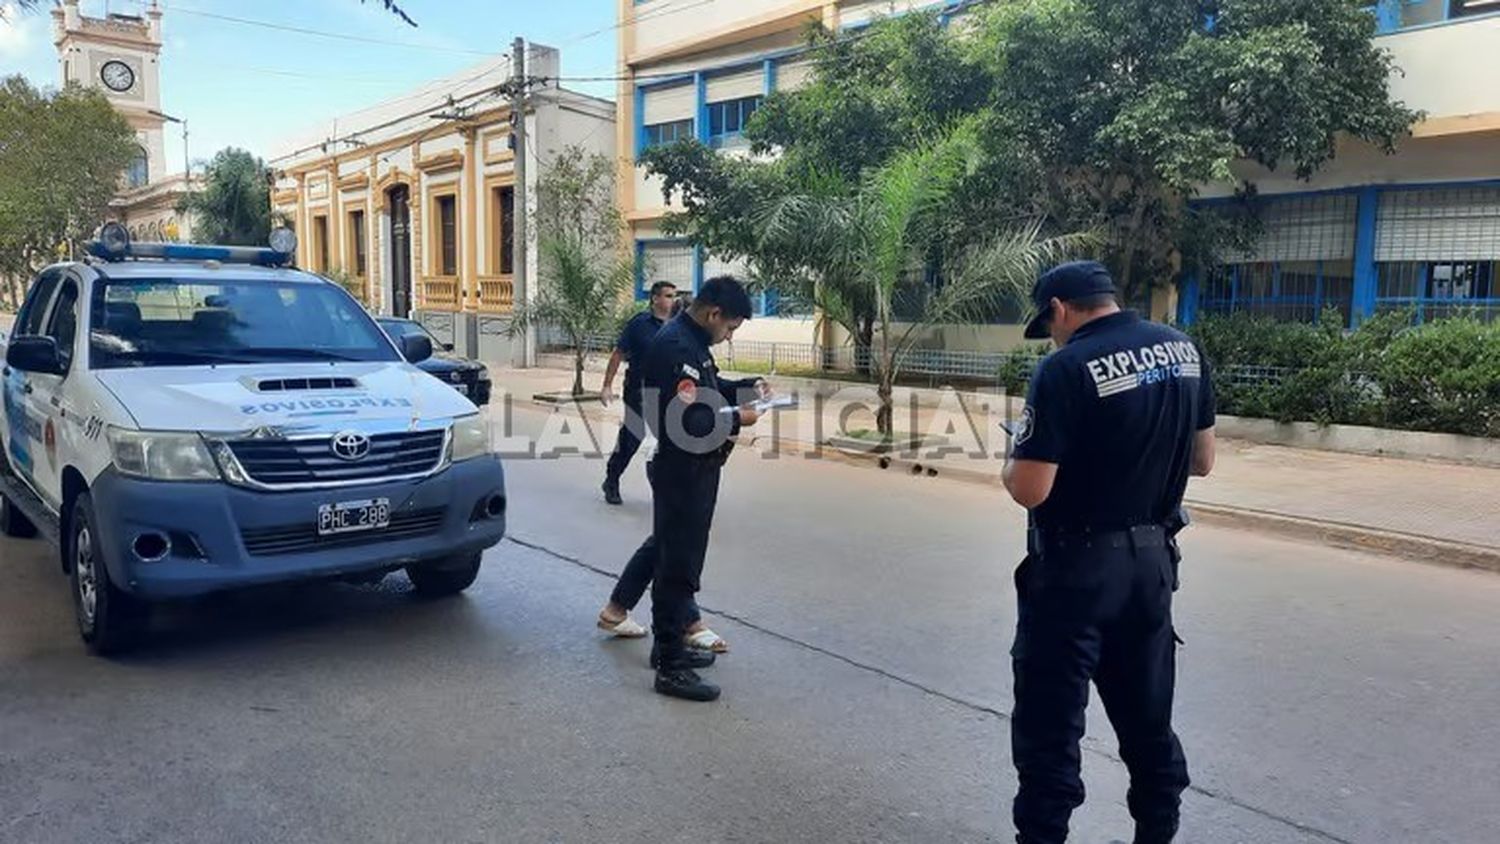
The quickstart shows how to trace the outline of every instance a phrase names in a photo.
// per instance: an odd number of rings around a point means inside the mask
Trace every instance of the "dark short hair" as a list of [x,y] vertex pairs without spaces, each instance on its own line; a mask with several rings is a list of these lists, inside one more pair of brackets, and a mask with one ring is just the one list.
[[743,284],[735,277],[727,275],[707,279],[697,293],[692,307],[718,307],[731,318],[750,318],[752,310],[751,300]]
[[654,297],[660,294],[663,289],[669,288],[676,289],[677,285],[668,281],[657,281],[652,284],[650,288],[650,296]]
[[1065,303],[1070,307],[1086,312],[1096,311],[1114,305],[1118,305],[1117,295],[1113,293],[1099,293],[1069,300]]

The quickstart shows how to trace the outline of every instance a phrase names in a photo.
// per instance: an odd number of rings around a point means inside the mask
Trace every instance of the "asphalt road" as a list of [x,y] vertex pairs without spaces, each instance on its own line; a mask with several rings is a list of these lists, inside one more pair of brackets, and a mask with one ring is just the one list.
[[[1013,776],[1008,756],[1009,645],[1015,610],[1010,580],[1023,520],[997,493],[958,482],[740,452],[729,466],[701,602],[735,650],[710,672],[727,690],[718,704],[688,705],[651,694],[645,644],[604,641],[592,622],[616,572],[650,526],[643,471],[633,466],[623,508],[606,508],[596,490],[602,465],[578,457],[510,464],[512,539],[490,553],[479,584],[461,599],[415,601],[399,574],[378,587],[315,585],[216,598],[163,612],[147,649],[117,661],[87,658],[73,633],[66,587],[40,544],[0,542],[0,818],[0,842],[516,841],[847,842],[1008,841]],[[1188,643],[1181,653],[1178,722],[1196,782],[1185,803],[1184,842],[1493,842],[1500,818],[1493,785],[1500,780],[1500,578],[1198,526],[1189,534],[1178,625]],[[1075,841],[1096,844],[1129,838],[1124,772],[1097,704],[1084,757],[1090,801],[1075,817]],[[537,430],[547,418],[529,410],[517,415],[523,430]]]

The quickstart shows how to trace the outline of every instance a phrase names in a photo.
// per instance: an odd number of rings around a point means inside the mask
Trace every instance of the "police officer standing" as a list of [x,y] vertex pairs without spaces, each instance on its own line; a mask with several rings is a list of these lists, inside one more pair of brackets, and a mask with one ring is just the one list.
[[1170,612],[1177,581],[1176,531],[1187,477],[1208,475],[1214,460],[1214,397],[1207,363],[1192,340],[1172,328],[1147,322],[1118,306],[1115,286],[1106,268],[1095,262],[1073,262],[1052,269],[1037,281],[1032,294],[1038,313],[1025,330],[1029,339],[1053,338],[1058,349],[1039,364],[1003,475],[1007,491],[1030,512],[1028,554],[1017,570],[1018,623],[1013,655],[1015,705],[1010,728],[1020,787],[1013,806],[1019,842],[1065,842],[1071,812],[1084,801],[1079,748],[1090,681],[1094,682],[1118,738],[1131,781],[1127,801],[1136,826],[1135,844],[1166,844],[1178,831],[1180,794],[1190,784],[1183,750],[1171,726],[1177,640]]
[[750,298],[739,280],[726,276],[706,280],[692,305],[664,326],[649,347],[644,359],[645,417],[658,443],[650,478],[653,491],[653,532],[635,556],[655,560],[652,587],[653,645],[650,664],[656,669],[655,690],[661,694],[696,701],[710,701],[719,697],[720,688],[703,680],[694,670],[714,663],[714,654],[689,650],[683,636],[698,615],[693,597],[699,589],[722,468],[732,447],[731,437],[759,418],[754,408],[738,404],[751,397],[760,379],[721,381],[710,347],[728,339],[751,314]]
[[640,364],[644,359],[646,349],[673,310],[676,287],[669,282],[659,281],[650,286],[649,309],[632,317],[623,328],[607,366],[601,393],[601,401],[607,405],[613,400],[613,382],[621,362],[627,362],[623,394],[625,413],[615,447],[608,461],[602,489],[608,504],[621,505],[620,480],[629,463],[640,447],[643,437]]

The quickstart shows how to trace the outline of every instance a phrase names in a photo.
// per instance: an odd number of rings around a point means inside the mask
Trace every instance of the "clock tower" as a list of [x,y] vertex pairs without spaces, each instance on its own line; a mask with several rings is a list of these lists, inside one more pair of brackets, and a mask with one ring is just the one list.
[[135,190],[164,179],[166,164],[161,113],[159,60],[162,43],[161,10],[153,0],[143,15],[108,14],[102,18],[87,17],[80,11],[79,0],[65,0],[52,11],[62,84],[76,83],[100,90],[136,131],[140,152],[125,173],[125,190]]

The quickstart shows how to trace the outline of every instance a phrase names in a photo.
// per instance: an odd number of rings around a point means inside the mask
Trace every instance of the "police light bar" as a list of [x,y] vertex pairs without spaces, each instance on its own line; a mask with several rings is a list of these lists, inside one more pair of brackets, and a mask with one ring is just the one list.
[[190,261],[212,261],[274,267],[290,263],[296,247],[295,234],[285,229],[278,229],[271,234],[272,248],[164,243],[132,243],[124,226],[113,222],[101,228],[99,239],[86,245],[89,253],[107,261],[116,262],[129,258]]

